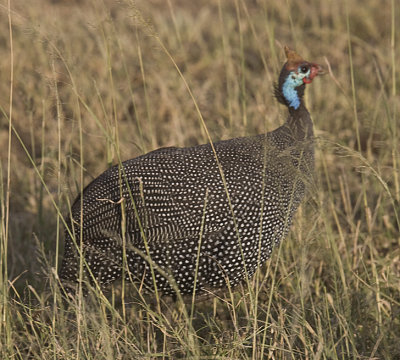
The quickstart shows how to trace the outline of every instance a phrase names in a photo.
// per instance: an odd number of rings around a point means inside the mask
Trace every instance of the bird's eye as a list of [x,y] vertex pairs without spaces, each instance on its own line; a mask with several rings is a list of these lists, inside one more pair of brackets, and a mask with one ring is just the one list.
[[307,73],[308,69],[306,66],[302,66],[300,70],[301,70],[302,73]]

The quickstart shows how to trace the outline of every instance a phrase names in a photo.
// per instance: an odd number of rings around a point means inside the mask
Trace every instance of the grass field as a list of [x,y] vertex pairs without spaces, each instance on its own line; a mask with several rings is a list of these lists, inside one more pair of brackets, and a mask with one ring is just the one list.
[[[400,359],[400,183],[399,174],[400,94],[400,4],[395,0],[247,0],[186,1],[182,0],[111,1],[15,0],[0,3],[0,245],[0,359]],[[315,124],[317,138],[315,183],[297,215],[288,237],[254,278],[249,289],[245,286],[223,296],[194,304],[164,304],[161,312],[149,295],[136,292],[133,286],[117,286],[104,296],[98,292],[85,301],[80,298],[68,305],[61,299],[56,276],[63,249],[63,217],[81,189],[110,165],[163,146],[188,146],[207,142],[206,128],[214,141],[270,131],[285,121],[286,109],[275,101],[272,89],[284,60],[283,44],[293,47],[305,58],[322,64],[330,74],[315,80],[307,89],[307,103]]]

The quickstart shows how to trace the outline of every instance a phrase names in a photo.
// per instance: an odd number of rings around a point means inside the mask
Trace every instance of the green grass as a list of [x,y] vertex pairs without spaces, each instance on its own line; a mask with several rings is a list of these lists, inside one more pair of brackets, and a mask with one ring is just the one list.
[[[400,359],[400,228],[399,132],[400,6],[396,1],[350,0],[175,1],[81,1],[11,1],[11,17],[7,12],[7,3],[0,4],[0,218],[0,358],[6,359]],[[117,286],[104,297],[96,289],[86,301],[80,298],[68,305],[62,302],[55,275],[63,245],[63,217],[81,189],[110,165],[162,146],[188,146],[223,139],[271,131],[285,120],[286,110],[273,99],[272,90],[284,58],[281,45],[292,46],[305,58],[330,68],[330,75],[316,79],[307,90],[307,102],[315,124],[318,141],[316,160],[317,177],[307,200],[298,211],[289,236],[247,286],[197,304],[155,304],[154,299],[131,286]]]

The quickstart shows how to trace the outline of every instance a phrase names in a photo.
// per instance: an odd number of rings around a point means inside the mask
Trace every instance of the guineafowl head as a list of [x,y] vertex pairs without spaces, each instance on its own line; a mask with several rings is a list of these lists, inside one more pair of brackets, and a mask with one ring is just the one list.
[[289,107],[289,110],[297,110],[300,106],[301,100],[304,93],[305,85],[310,84],[315,77],[324,73],[323,69],[320,65],[306,61],[297,53],[286,46],[285,45],[285,50],[287,61],[282,68],[277,85],[275,89],[275,95],[279,101]]

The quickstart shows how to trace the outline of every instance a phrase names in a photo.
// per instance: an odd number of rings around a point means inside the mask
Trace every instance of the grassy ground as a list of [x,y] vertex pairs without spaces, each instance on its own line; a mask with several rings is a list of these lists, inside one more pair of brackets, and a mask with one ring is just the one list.
[[[181,0],[121,1],[14,0],[8,17],[6,1],[0,4],[0,173],[1,240],[0,301],[0,358],[5,359],[335,359],[400,359],[400,329],[399,140],[400,5],[395,1],[364,0],[252,0],[185,1]],[[83,186],[118,159],[128,159],[162,146],[187,146],[207,142],[206,132],[184,81],[189,85],[213,141],[269,131],[285,121],[285,109],[273,99],[272,88],[284,59],[281,47],[284,43],[293,47],[306,58],[330,68],[330,75],[315,80],[307,92],[307,102],[315,123],[318,142],[315,185],[296,217],[291,233],[253,280],[251,288],[185,307],[180,304],[164,305],[161,313],[148,296],[132,295],[133,289],[120,287],[103,298],[96,293],[92,300],[78,301],[67,307],[60,299],[55,277],[63,242],[62,216]]]

